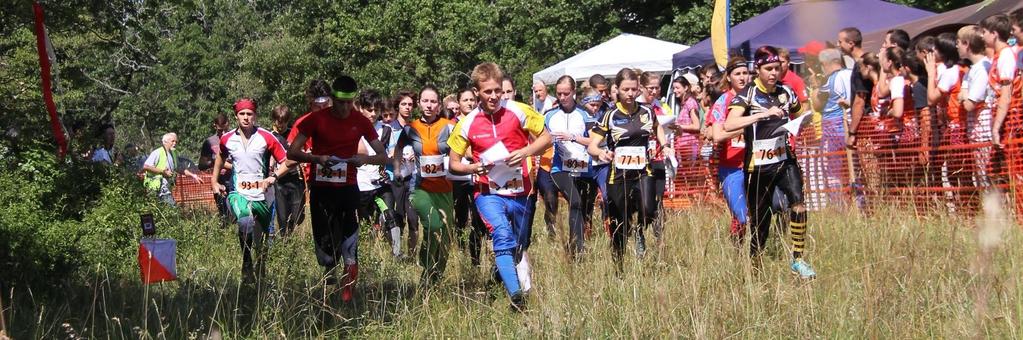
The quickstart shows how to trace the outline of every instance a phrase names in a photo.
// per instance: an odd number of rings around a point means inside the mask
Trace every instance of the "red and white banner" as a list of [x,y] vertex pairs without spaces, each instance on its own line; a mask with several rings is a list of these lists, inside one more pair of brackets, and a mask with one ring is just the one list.
[[52,94],[51,71],[51,61],[55,59],[45,26],[43,8],[38,2],[34,2],[33,6],[35,17],[35,24],[37,40],[37,48],[40,61],[43,97],[50,120],[52,130],[58,149],[58,153],[59,157],[63,157],[66,153],[67,149],[67,141],[63,132]]

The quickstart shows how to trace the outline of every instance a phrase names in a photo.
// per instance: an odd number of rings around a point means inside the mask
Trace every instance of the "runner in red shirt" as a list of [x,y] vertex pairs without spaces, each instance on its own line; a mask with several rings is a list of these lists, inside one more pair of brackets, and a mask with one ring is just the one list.
[[749,84],[750,74],[746,60],[741,57],[733,57],[727,65],[725,75],[722,82],[727,89],[716,101],[707,115],[705,120],[713,140],[720,145],[718,177],[722,187],[722,193],[733,216],[733,220],[730,230],[730,234],[737,242],[745,233],[745,226],[748,221],[747,215],[749,211],[747,207],[743,166],[745,151],[745,143],[742,130],[726,132],[723,127],[729,113],[728,106],[737,93],[743,90]]
[[[298,132],[288,151],[288,158],[303,163],[311,163],[310,198],[311,221],[317,259],[320,265],[325,267],[327,284],[333,283],[332,271],[343,259],[344,266],[342,300],[350,301],[358,270],[357,252],[358,244],[358,226],[357,215],[359,191],[357,184],[356,170],[359,165],[366,164],[383,165],[387,159],[384,149],[371,122],[354,109],[353,100],[357,92],[357,85],[351,77],[341,76],[333,82],[334,93],[328,88],[323,88],[320,93],[314,93],[314,97],[331,97],[334,106],[311,113],[297,127]],[[364,137],[375,152],[375,156],[357,155],[358,145]],[[311,153],[303,152],[302,147],[310,137],[312,141]]]

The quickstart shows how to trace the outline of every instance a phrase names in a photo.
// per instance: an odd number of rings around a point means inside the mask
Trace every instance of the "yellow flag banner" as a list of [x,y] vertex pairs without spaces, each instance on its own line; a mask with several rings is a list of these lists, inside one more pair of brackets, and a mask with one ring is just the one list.
[[712,49],[715,61],[719,68],[724,69],[727,65],[730,40],[730,0],[716,0],[711,21],[711,37]]

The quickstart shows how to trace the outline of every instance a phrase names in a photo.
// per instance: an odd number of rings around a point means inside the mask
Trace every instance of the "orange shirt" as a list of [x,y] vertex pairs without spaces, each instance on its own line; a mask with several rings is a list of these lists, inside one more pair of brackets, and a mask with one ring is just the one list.
[[429,192],[438,193],[452,191],[452,184],[446,177],[446,170],[447,162],[443,160],[443,156],[449,155],[450,149],[447,142],[451,133],[451,122],[444,118],[440,118],[432,123],[425,123],[421,119],[413,121],[404,128],[402,135],[399,139],[399,145],[411,145],[419,161],[418,170],[419,188]]

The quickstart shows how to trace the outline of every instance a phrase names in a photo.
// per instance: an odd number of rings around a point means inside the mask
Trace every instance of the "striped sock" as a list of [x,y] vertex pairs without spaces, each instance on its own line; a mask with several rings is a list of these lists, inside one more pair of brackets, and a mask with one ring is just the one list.
[[807,212],[792,212],[790,224],[789,224],[793,249],[793,257],[797,259],[802,257],[805,247],[805,237],[807,226]]

